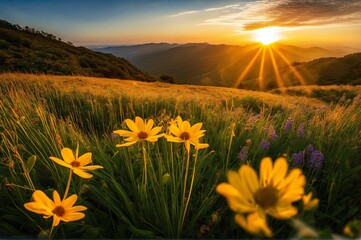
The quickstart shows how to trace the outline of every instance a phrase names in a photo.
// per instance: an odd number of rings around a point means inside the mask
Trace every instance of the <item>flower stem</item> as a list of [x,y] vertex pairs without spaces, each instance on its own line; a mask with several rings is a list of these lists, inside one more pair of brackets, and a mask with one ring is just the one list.
[[191,182],[189,191],[186,203],[183,214],[182,221],[182,225],[183,225],[186,215],[188,206],[191,196],[193,188],[194,180],[195,176],[196,164],[198,156],[198,149],[196,149],[196,154],[194,162],[194,166],[193,168]]
[[233,124],[232,123],[231,134],[229,143],[227,157],[225,166],[225,170],[227,173],[228,169],[229,161],[231,149],[232,142],[233,140],[234,135],[235,137],[234,130],[235,125]]
[[146,190],[147,184],[147,162],[146,155],[146,151],[145,146],[143,141],[142,144],[143,157],[144,163],[144,186]]
[[51,230],[50,230],[48,238],[51,239],[51,237],[54,227],[54,225],[52,225]]
[[70,171],[69,176],[66,188],[63,199],[64,200],[66,199],[70,186],[71,183],[73,170],[71,168]]

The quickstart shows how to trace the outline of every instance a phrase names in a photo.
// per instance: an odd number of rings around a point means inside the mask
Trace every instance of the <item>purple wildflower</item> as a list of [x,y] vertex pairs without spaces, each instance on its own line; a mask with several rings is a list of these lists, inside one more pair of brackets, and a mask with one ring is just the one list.
[[278,137],[277,133],[276,132],[275,128],[273,124],[272,123],[269,127],[268,132],[268,138],[272,140],[276,140]]
[[246,125],[245,129],[247,130],[251,130],[255,125],[255,124],[259,119],[260,115],[258,114],[254,115],[251,115],[253,116],[249,117],[246,123]]
[[268,140],[264,139],[262,139],[259,145],[259,148],[263,149],[267,149],[267,151],[270,147],[270,142]]
[[310,158],[309,158],[307,163],[308,167],[314,168],[318,170],[322,167],[324,159],[324,156],[320,151],[316,150],[312,152]]
[[117,139],[118,135],[112,132],[110,135],[111,139],[113,140]]
[[301,152],[295,153],[292,155],[293,165],[295,167],[302,167],[303,163],[304,154],[303,151],[299,151]]
[[247,160],[248,156],[248,146],[243,146],[239,154],[238,153],[238,157],[237,157],[240,162],[242,163]]
[[291,117],[289,117],[286,121],[284,129],[286,132],[289,132],[292,128],[293,121]]
[[304,137],[305,134],[304,129],[304,125],[305,124],[301,123],[298,128],[297,131],[298,136],[300,137]]
[[312,144],[310,144],[306,147],[305,151],[307,154],[311,154],[314,150],[314,148]]

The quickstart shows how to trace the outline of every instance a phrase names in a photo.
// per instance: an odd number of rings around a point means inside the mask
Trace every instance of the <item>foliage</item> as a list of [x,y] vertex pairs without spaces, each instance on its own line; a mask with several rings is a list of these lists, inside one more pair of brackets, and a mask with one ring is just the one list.
[[154,81],[156,79],[138,69],[123,58],[116,57],[110,54],[95,52],[83,47],[75,47],[70,43],[61,42],[61,39],[51,34],[33,29],[28,27],[22,28],[18,25],[13,25],[0,19],[0,72],[20,72],[42,74],[69,75],[78,75],[100,77],[124,79],[131,79],[145,81]]
[[[24,162],[28,162],[31,180],[37,188],[48,189],[47,196],[54,189],[64,193],[69,171],[50,160],[49,156],[60,157],[60,151],[64,146],[74,149],[79,141],[80,152],[92,152],[94,162],[105,168],[94,172],[94,179],[75,178],[69,191],[78,195],[78,203],[88,208],[84,221],[59,225],[55,233],[55,238],[181,238],[251,238],[234,221],[226,201],[214,191],[218,183],[224,182],[228,169],[238,169],[240,165],[247,164],[258,170],[262,157],[267,156],[274,158],[285,156],[291,168],[295,168],[292,155],[301,151],[306,153],[301,167],[307,180],[306,192],[312,191],[320,201],[315,220],[304,220],[317,229],[322,237],[330,237],[329,232],[342,233],[343,227],[351,220],[361,218],[361,203],[359,186],[361,143],[361,107],[360,92],[348,102],[326,103],[302,97],[277,95],[222,88],[183,86],[160,83],[147,83],[128,81],[114,81],[76,77],[65,77],[4,74],[0,76],[0,139],[0,236],[33,237],[44,235],[50,225],[48,220],[27,211],[23,206],[30,198],[29,182],[23,171]],[[193,167],[195,151],[192,147],[188,180],[195,168],[194,187],[187,214],[182,225],[181,212],[183,181],[187,153],[182,144],[170,143],[163,138],[154,143],[146,143],[146,157],[148,161],[148,188],[143,192],[142,185],[144,154],[138,143],[128,148],[115,148],[123,140],[111,133],[117,129],[125,129],[124,120],[128,118],[133,119],[138,115],[147,120],[151,119],[166,132],[169,122],[178,115],[193,124],[201,121],[206,132],[201,141],[209,144],[209,148],[199,151],[196,168]],[[295,232],[283,221],[269,221],[276,238],[286,238],[294,236]],[[313,167],[306,152],[309,144],[324,156],[321,168]],[[268,148],[261,147],[260,142],[269,142]],[[302,123],[303,131],[299,130]]]

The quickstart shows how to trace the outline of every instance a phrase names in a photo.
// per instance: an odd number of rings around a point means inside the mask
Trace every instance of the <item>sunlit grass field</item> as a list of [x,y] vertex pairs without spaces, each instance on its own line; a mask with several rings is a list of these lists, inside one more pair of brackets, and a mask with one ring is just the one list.
[[[306,212],[300,210],[295,219],[301,220],[306,226],[295,225],[294,221],[269,218],[268,223],[275,238],[289,238],[302,235],[309,228],[316,232],[318,237],[330,238],[331,234],[344,235],[343,230],[347,223],[361,218],[361,186],[359,182],[361,171],[361,88],[344,86],[316,87],[301,87],[270,93],[250,91],[228,88],[180,85],[94,78],[21,74],[1,74],[0,82],[0,237],[48,237],[53,221],[24,208],[24,204],[31,201],[31,197],[35,189],[44,191],[50,197],[55,189],[63,196],[68,181],[69,169],[57,164],[48,157],[61,158],[61,149],[68,148],[75,150],[79,145],[79,155],[91,152],[93,164],[105,167],[91,172],[94,176],[88,180],[74,175],[68,194],[78,194],[77,205],[88,207],[82,220],[67,223],[63,222],[51,233],[53,238],[241,238],[263,237],[261,235],[250,235],[237,224],[225,198],[216,192],[217,185],[227,181],[227,172],[248,165],[258,171],[262,159],[283,157],[288,161],[289,169],[301,168],[306,178],[305,192],[310,192],[320,200],[317,209]],[[206,131],[200,141],[209,144],[208,148],[197,150],[192,146],[188,157],[184,144],[171,142],[162,137],[153,143],[146,141],[137,143],[128,147],[115,147],[125,139],[112,132],[121,129],[128,130],[125,119],[135,120],[136,115],[146,120],[154,119],[154,126],[162,127],[161,133],[169,133],[170,123],[180,116],[191,124],[203,123],[202,128]],[[147,176],[147,183],[144,182],[144,172]],[[296,201],[295,206],[300,207],[301,203]]]

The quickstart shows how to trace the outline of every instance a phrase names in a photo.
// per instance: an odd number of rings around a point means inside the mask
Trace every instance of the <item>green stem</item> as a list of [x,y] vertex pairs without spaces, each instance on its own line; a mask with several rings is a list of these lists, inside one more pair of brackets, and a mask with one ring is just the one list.
[[73,170],[71,168],[70,171],[69,176],[66,188],[63,199],[64,200],[66,199],[70,186],[71,183]]
[[52,225],[51,230],[50,230],[48,238],[51,239],[51,237],[54,227],[54,225]]
[[229,143],[227,157],[226,161],[225,170],[227,173],[228,169],[229,159],[230,157],[231,147],[234,135],[234,125],[232,125],[231,134],[230,140]]
[[194,163],[194,167],[193,168],[191,182],[189,192],[186,203],[183,214],[182,221],[182,225],[183,225],[186,215],[189,202],[190,202],[190,200],[193,188],[194,180],[195,176],[196,164],[198,156],[198,149],[196,149],[196,154]]
[[[183,193],[181,201],[181,209],[183,209],[184,203],[184,201],[186,193],[187,179],[189,168],[190,157],[190,153],[191,152],[187,151],[187,156],[186,167],[184,179]],[[183,214],[181,222],[180,226],[179,224],[178,232],[180,235],[183,226],[184,216],[184,210],[183,210]]]
[[144,161],[144,186],[146,190],[147,184],[147,165],[146,154],[146,150],[144,144],[144,142],[142,142],[143,159]]

